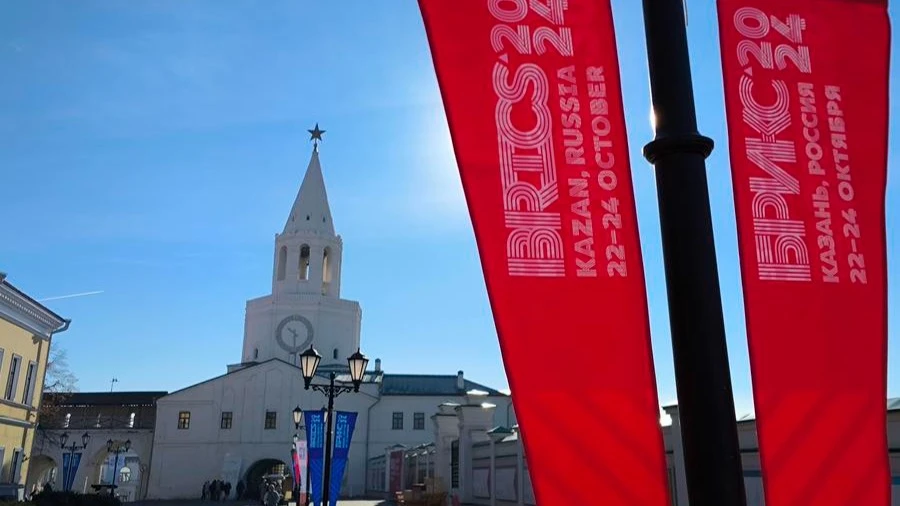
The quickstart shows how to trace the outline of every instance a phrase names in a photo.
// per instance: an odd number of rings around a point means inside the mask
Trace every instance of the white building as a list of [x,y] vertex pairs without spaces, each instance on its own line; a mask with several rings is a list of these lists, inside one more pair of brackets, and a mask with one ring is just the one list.
[[[346,358],[360,348],[361,312],[360,303],[341,298],[342,239],[335,232],[319,159],[318,147],[314,147],[307,171],[281,234],[277,234],[274,243],[272,293],[247,302],[241,364],[228,365],[226,374],[170,394],[158,400],[147,499],[198,498],[204,481],[219,478],[236,485],[240,479],[251,489],[263,474],[290,460],[290,444],[295,431],[291,412],[298,404],[303,410],[322,409],[327,399],[318,392],[304,390],[302,376],[297,364],[298,355],[312,344],[323,357],[319,370],[320,382],[325,382],[330,371],[338,372],[338,381],[349,381]],[[359,413],[341,492],[345,496],[364,495],[370,457],[384,454],[387,448],[396,445],[414,446],[434,440],[431,418],[443,402],[462,402],[469,390],[485,391],[485,401],[496,405],[496,425],[512,426],[515,422],[508,395],[465,379],[462,372],[448,375],[419,375],[385,374],[381,369],[380,360],[375,360],[358,393],[341,394],[335,401],[335,409]]]

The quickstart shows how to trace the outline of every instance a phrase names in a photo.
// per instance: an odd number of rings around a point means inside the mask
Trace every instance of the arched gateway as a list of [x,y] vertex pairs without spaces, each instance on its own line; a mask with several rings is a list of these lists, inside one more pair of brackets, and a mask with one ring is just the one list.
[[54,459],[46,455],[39,454],[34,456],[31,461],[26,482],[26,489],[29,491],[34,488],[40,490],[48,483],[55,487],[57,483],[57,474],[58,464]]
[[261,498],[264,484],[274,483],[277,489],[283,496],[293,489],[293,480],[289,465],[278,459],[262,459],[249,466],[244,475],[243,480],[246,487],[244,499],[254,499]]

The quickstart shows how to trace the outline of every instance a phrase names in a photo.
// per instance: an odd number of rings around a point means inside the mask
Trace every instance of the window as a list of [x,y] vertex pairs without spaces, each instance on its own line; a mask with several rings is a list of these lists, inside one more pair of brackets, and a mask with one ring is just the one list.
[[455,440],[451,442],[451,463],[450,461],[451,469],[451,488],[459,488],[459,440]]
[[128,428],[132,428],[134,427],[136,414],[132,412],[129,417]]
[[10,463],[10,474],[9,478],[11,483],[19,484],[21,477],[21,468],[23,461],[23,449],[17,447],[14,451],[12,459]]
[[425,430],[425,416],[424,412],[414,412],[413,429],[416,430]]
[[403,430],[403,412],[394,412],[392,416],[392,430]]
[[17,355],[13,355],[10,366],[6,389],[5,395],[5,399],[10,401],[14,400],[15,394],[17,389],[17,385],[20,366],[22,358]]
[[63,428],[69,428],[71,419],[71,413],[66,413],[63,424]]
[[31,406],[33,401],[33,396],[36,378],[36,367],[37,365],[35,361],[30,361],[26,373],[25,384],[25,388],[22,400],[22,404]]
[[338,357],[339,353],[337,348],[336,348],[334,349],[333,350],[333,359],[338,359]]
[[272,411],[266,411],[265,416],[265,429],[268,430],[276,429],[276,412]]
[[191,413],[188,411],[180,411],[178,417],[178,429],[183,430],[189,429],[191,417]]
[[259,352],[258,348],[254,348],[253,358],[258,360]]
[[232,429],[233,413],[229,411],[227,412],[222,412],[221,416],[220,429]]

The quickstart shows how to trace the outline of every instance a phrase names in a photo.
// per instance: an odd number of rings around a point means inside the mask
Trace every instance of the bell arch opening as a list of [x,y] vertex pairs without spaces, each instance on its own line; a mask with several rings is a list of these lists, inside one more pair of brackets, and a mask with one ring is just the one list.
[[304,280],[308,280],[309,276],[310,258],[310,247],[305,244],[301,246],[300,253],[298,269],[298,279],[302,281]]
[[286,246],[281,246],[279,250],[277,262],[277,271],[276,276],[278,281],[282,281],[286,278],[287,255],[287,250]]

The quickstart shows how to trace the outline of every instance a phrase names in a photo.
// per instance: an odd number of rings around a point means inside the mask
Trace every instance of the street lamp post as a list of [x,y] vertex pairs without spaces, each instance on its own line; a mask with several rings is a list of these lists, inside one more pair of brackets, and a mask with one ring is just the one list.
[[107,441],[107,447],[108,453],[114,453],[114,464],[112,476],[112,481],[110,489],[110,495],[114,495],[116,487],[116,478],[118,459],[120,454],[130,451],[131,440],[127,440],[123,443],[116,443],[111,439]]
[[323,488],[323,505],[328,506],[329,502],[330,472],[332,453],[332,440],[334,399],[342,393],[358,392],[369,360],[359,350],[348,358],[351,379],[353,386],[335,385],[336,374],[332,371],[329,375],[329,385],[310,384],[316,373],[321,357],[312,346],[300,355],[301,369],[304,380],[304,387],[307,391],[311,388],[327,396],[328,402],[326,414],[326,432]]
[[[309,506],[310,502],[310,465],[308,452],[308,448],[305,456],[306,466],[306,479],[303,485],[305,489],[305,505]],[[305,427],[302,427],[303,413],[301,408],[298,405],[293,411],[293,419],[297,433],[295,436],[295,441],[299,440],[299,433],[301,429],[305,430]]]
[[692,506],[743,506],[746,500],[726,344],[724,322],[712,226],[705,161],[713,149],[713,140],[698,134],[685,23],[684,0],[643,0],[651,94],[655,121],[655,139],[644,148],[644,157],[655,166],[671,333],[688,494]]
[[[76,451],[86,449],[90,441],[91,436],[86,431],[82,436],[82,443],[80,446],[73,440],[70,446],[65,446],[69,438],[69,433],[63,433],[60,437],[60,447],[62,450],[66,450],[70,457],[69,462],[69,467],[68,472],[72,472],[72,468],[74,461],[74,456]],[[63,481],[63,490],[67,492],[69,491],[67,484],[68,480],[64,472]]]

